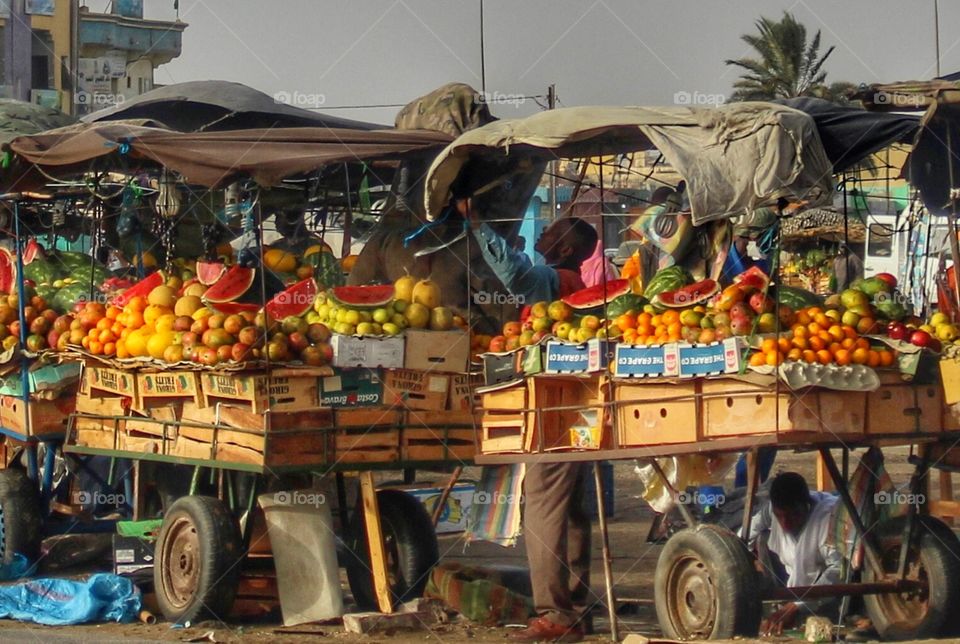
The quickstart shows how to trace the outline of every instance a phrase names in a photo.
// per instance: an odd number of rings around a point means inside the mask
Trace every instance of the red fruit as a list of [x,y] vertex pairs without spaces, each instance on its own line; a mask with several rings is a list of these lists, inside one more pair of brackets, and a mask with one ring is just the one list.
[[307,336],[312,343],[328,342],[331,336],[331,333],[329,329],[326,325],[319,323],[315,323],[310,325],[307,332]]
[[41,315],[51,323],[51,324],[58,318],[59,314],[55,310],[51,309],[44,309]]
[[19,320],[13,322],[8,325],[8,329],[11,335],[17,338],[21,337],[20,336],[20,324]]
[[233,345],[229,345],[225,344],[218,347],[217,352],[218,361],[228,361],[232,359],[233,353]]
[[250,346],[241,342],[233,344],[231,351],[233,360],[237,362],[242,362],[252,357],[251,355]]
[[875,277],[882,280],[888,284],[892,288],[890,289],[895,289],[897,285],[897,280],[895,276],[889,273],[879,273],[874,276]]
[[33,352],[37,352],[47,347],[46,339],[42,336],[34,334],[27,336],[26,345],[27,350]]
[[730,316],[731,320],[744,319],[751,321],[754,316],[754,312],[746,302],[738,302],[733,304],[730,310]]
[[929,349],[936,352],[941,352],[942,348],[941,341],[937,338],[931,336],[929,345],[928,346]]
[[300,352],[310,345],[309,339],[303,334],[299,332],[293,332],[288,337],[288,345],[297,352]]
[[891,339],[898,340],[905,340],[907,333],[907,329],[905,325],[899,322],[894,321],[889,323],[887,327],[887,334]]
[[51,326],[49,321],[43,317],[35,317],[30,323],[29,328],[31,334],[40,335],[46,335],[50,330]]
[[217,350],[206,346],[195,347],[195,360],[205,365],[210,366],[216,365],[219,360]]
[[502,352],[506,350],[506,344],[507,340],[505,336],[499,335],[492,338],[490,342],[489,349],[490,352]]
[[49,347],[54,348],[58,348],[59,340],[61,333],[54,329],[49,332],[46,337],[47,343]]
[[758,314],[774,311],[775,305],[772,299],[767,297],[764,293],[757,291],[750,296],[749,303],[752,310]]
[[917,330],[910,335],[909,342],[917,346],[923,347],[927,347],[931,345],[931,335],[925,331]]
[[73,320],[72,316],[64,315],[57,318],[53,323],[53,329],[61,333],[67,332],[70,328],[70,324]]

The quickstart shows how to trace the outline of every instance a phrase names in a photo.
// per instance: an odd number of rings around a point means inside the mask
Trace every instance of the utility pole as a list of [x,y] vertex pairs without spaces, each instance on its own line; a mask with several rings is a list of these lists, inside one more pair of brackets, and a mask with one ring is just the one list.
[[480,0],[480,14],[479,18],[480,36],[480,46],[481,68],[481,90],[484,97],[486,100],[485,69],[484,35],[484,23],[483,0]]
[[939,0],[934,0],[934,15],[935,37],[934,41],[935,43],[936,65],[936,76],[940,77],[941,73],[940,62],[940,43],[939,20],[939,9],[938,11]]
[[13,0],[7,3],[8,11],[4,36],[4,84],[9,87],[10,98],[23,101],[30,101],[32,34],[30,18],[25,12],[25,0]]
[[[556,176],[557,174],[557,161],[552,161],[550,165],[550,222],[557,218],[557,214]],[[556,97],[555,84],[551,84],[548,88],[547,95],[547,102],[549,111],[555,109],[556,105]]]

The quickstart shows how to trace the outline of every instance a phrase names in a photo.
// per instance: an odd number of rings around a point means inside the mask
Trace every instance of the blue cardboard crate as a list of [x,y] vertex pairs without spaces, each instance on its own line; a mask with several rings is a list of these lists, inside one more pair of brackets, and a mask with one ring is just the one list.
[[558,341],[548,341],[544,352],[543,363],[543,372],[549,374],[564,374],[587,373],[605,370],[608,364],[611,343],[607,340],[592,339],[584,343],[575,344]]
[[650,377],[659,377],[667,374],[667,363],[668,345],[639,345],[617,344],[615,351],[614,376],[627,378]]
[[679,361],[679,376],[684,377],[692,377],[736,373],[740,371],[742,354],[744,347],[743,342],[738,338],[728,338],[720,342],[704,344],[690,344],[682,343],[678,345]]

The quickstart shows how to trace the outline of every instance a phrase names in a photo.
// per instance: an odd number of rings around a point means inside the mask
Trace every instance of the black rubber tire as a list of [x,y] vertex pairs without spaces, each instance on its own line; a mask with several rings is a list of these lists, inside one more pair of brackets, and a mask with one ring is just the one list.
[[[927,589],[918,593],[864,595],[864,602],[867,613],[881,638],[885,640],[923,639],[957,635],[960,628],[960,616],[957,609],[960,604],[960,542],[949,527],[934,517],[915,516],[913,544],[907,566],[908,579],[926,579]],[[898,517],[881,523],[872,530],[885,572],[896,575],[900,547],[906,517]],[[865,565],[863,576],[865,582],[877,581],[870,567]]]
[[243,553],[238,525],[222,502],[216,498],[203,496],[186,496],[177,500],[166,510],[155,548],[154,587],[158,606],[167,620],[179,624],[210,618],[226,621],[237,593]]
[[694,640],[699,639],[725,639],[737,636],[756,636],[762,616],[759,577],[750,554],[741,540],[731,531],[721,526],[701,524],[694,528],[683,529],[670,537],[660,554],[656,568],[654,584],[656,613],[663,635],[672,639]]
[[[414,497],[400,490],[379,490],[377,497],[388,560],[391,596],[395,604],[421,596],[429,577],[429,573],[439,560],[439,548],[432,520],[422,504]],[[350,588],[355,601],[361,609],[378,609],[370,568],[368,543],[361,504],[353,514],[351,521],[351,536],[345,563]]]
[[0,473],[0,562],[7,564],[12,563],[15,552],[24,555],[29,561],[34,562],[39,558],[42,543],[43,521],[37,484],[29,479],[24,471],[17,469],[2,469]]

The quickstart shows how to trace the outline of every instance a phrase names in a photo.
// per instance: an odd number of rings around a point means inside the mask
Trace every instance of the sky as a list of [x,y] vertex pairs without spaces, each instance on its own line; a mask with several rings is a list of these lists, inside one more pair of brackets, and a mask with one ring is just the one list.
[[[503,118],[527,115],[542,108],[529,96],[543,97],[549,84],[555,84],[560,106],[710,104],[729,96],[738,72],[723,61],[752,55],[739,35],[753,31],[758,16],[778,18],[788,10],[807,26],[809,37],[821,29],[823,49],[837,47],[826,64],[828,80],[867,83],[928,79],[936,75],[934,0],[585,0],[483,0],[483,62],[481,66],[480,0],[180,0],[180,19],[189,24],[183,35],[182,56],[156,70],[156,84],[170,84],[192,80],[217,79],[240,82],[299,105],[340,116],[391,124],[399,107],[340,109],[346,106],[403,104],[449,81],[461,81],[485,90],[494,115]],[[960,33],[950,27],[960,24],[960,1],[939,0],[941,73],[960,71]],[[173,0],[145,0],[146,18],[174,19]],[[96,11],[103,0],[87,2]]]

